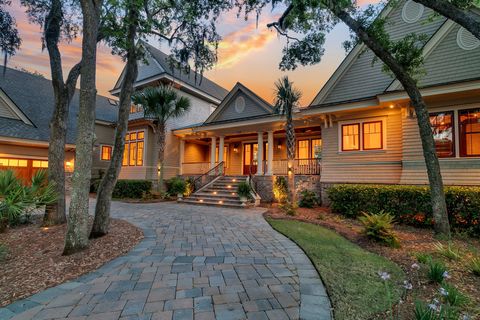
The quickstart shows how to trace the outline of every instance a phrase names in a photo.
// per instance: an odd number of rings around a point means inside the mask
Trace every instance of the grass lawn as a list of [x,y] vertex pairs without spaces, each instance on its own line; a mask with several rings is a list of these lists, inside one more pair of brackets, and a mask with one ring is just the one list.
[[[396,284],[393,294],[393,301],[398,303],[401,293],[401,285],[405,277],[404,273],[398,265],[383,257],[365,250],[332,231],[316,225],[295,221],[267,219],[273,228],[293,240],[303,249],[313,262],[320,274],[329,294],[334,310],[335,319],[339,320],[346,319],[372,319],[377,315],[389,309],[389,300],[386,293],[385,284],[378,275],[379,271],[388,272],[392,278],[388,283]],[[384,315],[377,318],[384,318]]]

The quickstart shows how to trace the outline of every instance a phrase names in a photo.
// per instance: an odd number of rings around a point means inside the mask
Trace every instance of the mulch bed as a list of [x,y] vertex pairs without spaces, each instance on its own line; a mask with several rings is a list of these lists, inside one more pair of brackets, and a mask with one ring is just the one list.
[[[470,297],[472,306],[477,306],[475,312],[479,312],[480,300],[480,278],[469,272],[468,263],[473,251],[478,256],[480,252],[480,240],[463,236],[454,236],[452,243],[466,255],[459,261],[450,261],[442,257],[436,252],[435,246],[440,240],[435,238],[432,230],[426,229],[421,229],[403,225],[395,225],[394,229],[397,234],[401,244],[401,248],[393,248],[371,241],[361,234],[362,226],[358,220],[348,219],[331,212],[329,208],[320,207],[311,209],[305,208],[298,208],[295,216],[288,216],[274,204],[263,216],[275,219],[284,219],[301,221],[318,225],[331,229],[365,249],[390,259],[402,267],[408,276],[415,278],[412,273],[411,265],[417,262],[415,253],[427,253],[446,263],[451,277],[448,282],[455,285],[459,289]],[[422,279],[417,298],[426,301],[432,298],[438,291],[438,285],[429,284],[426,279]],[[410,296],[408,303],[413,306],[413,300]],[[445,245],[447,241],[440,241]]]
[[112,219],[109,234],[103,237],[91,240],[87,249],[68,256],[62,256],[66,225],[43,228],[37,223],[10,229],[5,233],[0,234],[0,243],[6,246],[8,250],[7,258],[0,262],[0,306],[4,306],[14,301],[31,295],[45,289],[62,283],[94,270],[111,260],[128,252],[143,238],[143,233],[140,229],[125,221]]

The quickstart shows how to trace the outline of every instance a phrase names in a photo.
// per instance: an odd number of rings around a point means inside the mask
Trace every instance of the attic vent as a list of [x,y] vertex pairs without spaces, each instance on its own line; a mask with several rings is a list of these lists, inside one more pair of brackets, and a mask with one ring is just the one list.
[[411,24],[409,23],[414,23],[418,21],[423,16],[424,10],[424,6],[411,0],[408,0],[405,4],[402,11],[402,17],[405,22]]
[[235,101],[235,111],[238,113],[242,113],[245,109],[245,100],[244,98],[240,96],[241,97],[237,97]]
[[467,30],[462,27],[458,30],[457,37],[457,42],[460,48],[464,50],[468,50],[468,51],[476,49],[480,46],[480,40],[478,39],[472,34]]

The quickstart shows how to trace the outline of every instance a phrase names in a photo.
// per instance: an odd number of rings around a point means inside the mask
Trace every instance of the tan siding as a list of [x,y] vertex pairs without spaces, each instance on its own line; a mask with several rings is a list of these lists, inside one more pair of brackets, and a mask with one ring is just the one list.
[[401,113],[399,109],[393,110],[358,112],[354,114],[338,117],[337,120],[344,121],[354,120],[377,117],[385,117],[386,121],[386,150],[377,151],[339,152],[338,122],[334,123],[333,127],[329,128],[322,128],[323,147],[322,158],[322,172],[321,176],[322,182],[374,183],[398,183],[401,175],[401,164],[402,150]]
[[94,145],[93,153],[92,155],[93,159],[92,166],[92,176],[97,177],[105,173],[108,168],[110,162],[101,160],[101,146],[104,145],[113,146],[114,136],[115,131],[113,127],[97,124],[95,126],[95,131],[96,139]]
[[208,158],[209,150],[209,146],[205,145],[197,144],[195,143],[185,142],[184,158],[184,162],[188,163],[197,162],[207,162],[209,157]]
[[[229,143],[229,156],[230,157],[228,165],[226,172],[229,175],[239,175],[243,174],[242,165],[243,157],[243,153],[242,144],[237,142],[233,143]],[[237,151],[238,152],[233,151],[235,143],[236,144],[238,144]]]

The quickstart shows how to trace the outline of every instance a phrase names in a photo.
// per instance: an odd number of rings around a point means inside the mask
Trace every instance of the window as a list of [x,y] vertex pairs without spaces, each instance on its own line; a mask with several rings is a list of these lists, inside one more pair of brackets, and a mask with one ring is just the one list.
[[321,159],[322,155],[322,139],[313,139],[311,140],[312,148],[312,158],[317,159]]
[[[16,159],[0,158],[0,166],[11,167],[27,167],[28,163],[28,161],[24,159]],[[47,163],[48,165],[48,162]]]
[[48,168],[48,161],[42,160],[33,160],[32,163],[32,167],[35,168]]
[[127,133],[125,140],[125,148],[123,156],[122,165],[125,166],[143,166],[144,160],[144,139],[145,135],[144,131],[133,131]]
[[460,155],[465,157],[480,156],[480,109],[471,109],[467,110],[460,110],[459,113],[460,139]]
[[299,140],[297,143],[297,159],[309,159],[310,157],[310,140]]
[[455,156],[454,121],[454,116],[452,111],[448,112],[434,113],[430,114],[430,121],[434,138],[436,151],[439,158],[453,157]]
[[130,112],[131,114],[134,113],[141,112],[143,111],[143,107],[140,105],[136,105],[132,103],[130,108]]
[[[227,163],[228,147],[229,146],[224,146],[223,159],[224,162]],[[215,159],[218,164],[219,161],[219,146],[216,146],[216,155]]]
[[362,127],[363,133],[363,150],[376,150],[383,149],[382,126],[382,121],[375,121],[373,122],[365,122],[362,124],[363,128]]
[[359,144],[360,136],[360,126],[357,122],[357,124],[354,124],[342,125],[342,151],[349,151],[360,150],[360,142]]
[[101,149],[101,160],[107,161],[111,160],[112,151],[112,147],[110,146],[102,146]]

